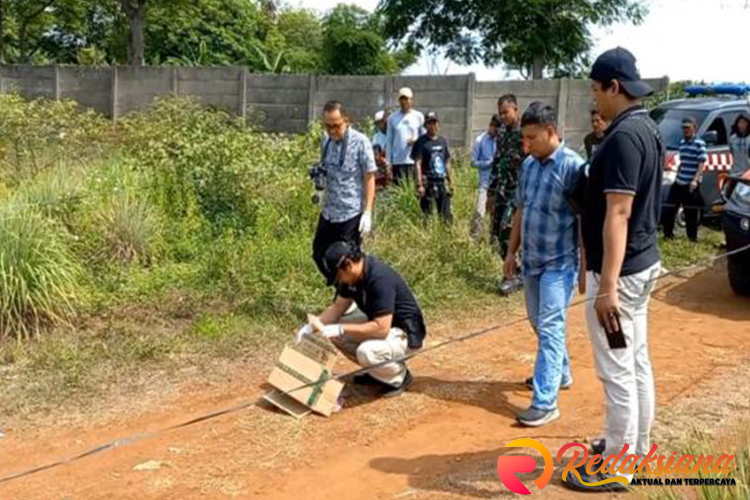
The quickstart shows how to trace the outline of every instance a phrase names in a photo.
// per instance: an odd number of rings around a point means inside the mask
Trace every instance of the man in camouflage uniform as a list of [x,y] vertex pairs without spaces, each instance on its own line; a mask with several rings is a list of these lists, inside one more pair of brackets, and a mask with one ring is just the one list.
[[495,157],[492,167],[490,189],[492,213],[490,235],[492,244],[496,245],[501,256],[507,254],[514,209],[513,202],[521,165],[525,156],[523,152],[522,137],[516,96],[507,93],[498,99],[498,112],[504,125],[497,135],[497,143]]

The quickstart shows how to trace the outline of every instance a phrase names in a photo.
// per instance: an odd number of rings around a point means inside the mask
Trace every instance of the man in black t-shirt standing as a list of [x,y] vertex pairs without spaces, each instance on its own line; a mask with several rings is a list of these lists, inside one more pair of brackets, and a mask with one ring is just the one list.
[[591,111],[591,118],[592,132],[585,136],[584,141],[584,145],[586,156],[586,158],[590,163],[596,150],[603,140],[607,124],[601,116],[598,110],[595,109]]
[[[326,270],[334,276],[337,295],[335,302],[318,317],[325,326],[322,333],[351,360],[363,367],[368,367],[402,357],[412,350],[421,349],[426,333],[423,314],[415,297],[401,276],[389,266],[375,257],[365,255],[355,244],[343,242],[333,243],[326,253],[324,259]],[[367,373],[353,378],[356,384],[377,386],[385,397],[392,397],[402,393],[412,384],[413,379],[404,362],[393,362],[374,368]],[[342,318],[354,302],[368,319],[360,323],[341,323]],[[312,326],[307,324],[297,332],[297,340],[313,332]]]
[[438,211],[444,222],[450,223],[452,219],[451,209],[452,183],[451,157],[447,142],[443,137],[439,136],[439,119],[436,113],[430,111],[425,118],[427,133],[419,138],[412,151],[412,158],[415,162],[415,176],[418,195],[420,199],[420,206],[426,218],[430,216],[432,211],[432,205],[435,204]]
[[[618,455],[627,444],[627,454],[647,455],[650,450],[650,433],[655,411],[654,384],[648,348],[648,305],[650,296],[661,270],[657,230],[659,221],[664,147],[658,130],[639,101],[653,92],[649,85],[642,81],[636,67],[634,55],[620,47],[602,54],[593,65],[591,73],[593,95],[602,118],[611,122],[590,166],[583,196],[577,203],[583,206],[583,233],[587,263],[587,319],[598,375],[603,382],[606,401],[605,439],[593,443],[594,452],[603,456]],[[583,468],[578,469],[582,481],[570,473],[562,484],[577,490],[627,490],[623,484],[616,482],[595,486],[583,484],[597,482],[611,475],[601,471],[590,474]]]

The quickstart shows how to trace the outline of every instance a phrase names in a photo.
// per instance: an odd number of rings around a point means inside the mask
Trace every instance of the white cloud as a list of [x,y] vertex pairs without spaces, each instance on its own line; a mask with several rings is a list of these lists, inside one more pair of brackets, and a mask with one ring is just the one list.
[[[750,26],[750,0],[650,0],[650,13],[642,25],[636,26],[626,24],[594,29],[596,45],[593,51],[595,55],[607,49],[620,45],[629,49],[636,55],[641,72],[646,77],[669,76],[673,81],[689,79],[720,82],[729,81],[750,81],[750,61],[747,56],[750,47],[748,33]],[[407,74],[428,74],[436,63],[440,72],[446,72],[450,74],[475,72],[479,80],[490,80],[506,78],[506,72],[501,68],[487,68],[482,65],[461,66],[441,58],[434,62],[423,57],[417,64],[407,70]],[[340,2],[333,0],[298,0],[291,5],[313,8],[321,12],[331,8]],[[368,10],[375,10],[378,0],[351,0],[346,2],[356,4]]]

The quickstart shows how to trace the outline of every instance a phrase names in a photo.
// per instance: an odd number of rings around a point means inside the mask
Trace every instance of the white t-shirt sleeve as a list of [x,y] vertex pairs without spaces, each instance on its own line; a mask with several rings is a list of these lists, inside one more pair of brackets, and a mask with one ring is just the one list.
[[363,170],[363,174],[373,173],[377,172],[377,167],[375,162],[372,144],[367,137],[363,135],[362,137],[361,146],[359,154],[359,158],[360,164]]

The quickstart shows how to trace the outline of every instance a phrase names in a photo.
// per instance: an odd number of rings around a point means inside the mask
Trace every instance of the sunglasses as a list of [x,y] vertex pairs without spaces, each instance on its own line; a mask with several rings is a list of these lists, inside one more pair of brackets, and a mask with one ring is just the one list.
[[343,120],[342,122],[335,124],[328,123],[324,123],[326,130],[331,130],[331,131],[340,129],[344,126],[345,122]]

